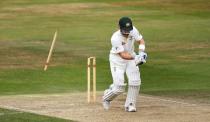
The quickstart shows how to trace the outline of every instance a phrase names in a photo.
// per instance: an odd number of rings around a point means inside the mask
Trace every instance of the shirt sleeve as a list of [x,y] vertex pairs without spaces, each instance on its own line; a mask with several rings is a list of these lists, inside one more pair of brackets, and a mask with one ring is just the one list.
[[143,37],[135,27],[134,27],[133,31],[133,35],[136,41],[138,41],[142,39]]
[[112,46],[111,53],[112,53],[116,54],[124,51],[124,48],[121,41],[117,39],[112,38],[111,41]]

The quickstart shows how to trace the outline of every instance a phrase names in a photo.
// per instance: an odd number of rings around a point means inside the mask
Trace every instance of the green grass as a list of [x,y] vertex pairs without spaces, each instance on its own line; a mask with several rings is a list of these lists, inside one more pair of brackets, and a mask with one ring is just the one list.
[[45,116],[38,115],[30,113],[28,113],[17,111],[5,109],[0,108],[0,121],[3,122],[71,122],[73,121],[58,118]]
[[[148,63],[141,67],[142,83],[141,92],[151,94],[159,93],[164,94],[170,93],[171,97],[180,91],[189,91],[192,95],[196,92],[210,92],[210,67],[210,55],[209,51],[210,47],[210,2],[207,0],[181,0],[155,1],[151,0],[133,1],[134,2],[126,1],[122,2],[118,0],[113,1],[79,0],[63,0],[59,1],[55,0],[33,0],[29,1],[25,0],[10,0],[1,2],[0,7],[0,70],[0,95],[19,94],[53,93],[72,92],[86,91],[86,61],[88,56],[96,55],[97,59],[97,89],[101,91],[105,89],[112,81],[109,69],[108,55],[110,48],[110,38],[112,34],[117,28],[117,22],[120,16],[128,16],[132,17],[134,23],[143,35],[147,45]],[[51,63],[47,72],[42,71],[43,67],[53,35],[56,29],[58,29],[58,37]]]
[[[122,16],[130,16],[133,20],[134,25],[138,28],[143,35],[147,46],[148,59],[147,63],[141,67],[141,75],[142,81],[141,92],[148,94],[194,100],[204,103],[209,103],[210,97],[209,95],[210,91],[210,34],[210,2],[207,0],[167,0],[123,0],[125,1],[118,0],[58,0],[7,0],[0,2],[0,95],[31,94],[47,94],[56,93],[85,92],[86,88],[86,62],[88,57],[93,55],[97,57],[97,90],[102,92],[112,81],[109,66],[108,58],[110,47],[110,38],[112,34],[117,28],[118,19]],[[3,122],[45,122],[68,121],[65,120],[27,113],[16,113],[15,111],[0,109],[0,121]],[[53,35],[56,29],[58,32],[58,36],[53,55],[48,71],[43,72],[43,66],[46,59]]]

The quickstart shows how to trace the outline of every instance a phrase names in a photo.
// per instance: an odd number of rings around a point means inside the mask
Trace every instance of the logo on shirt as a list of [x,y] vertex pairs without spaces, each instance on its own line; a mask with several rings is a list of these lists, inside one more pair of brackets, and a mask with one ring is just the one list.
[[134,37],[132,36],[130,36],[129,40],[133,40]]

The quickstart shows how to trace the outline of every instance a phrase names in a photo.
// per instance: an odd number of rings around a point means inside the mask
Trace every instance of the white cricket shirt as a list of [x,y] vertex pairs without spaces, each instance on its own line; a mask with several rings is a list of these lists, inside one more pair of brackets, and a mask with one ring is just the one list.
[[128,37],[129,38],[124,37],[121,33],[120,30],[116,31],[112,36],[111,39],[111,43],[112,47],[110,51],[110,53],[109,60],[114,62],[117,63],[124,62],[124,63],[128,61],[126,60],[121,58],[119,54],[121,52],[125,51],[130,53],[131,54],[135,54],[134,49],[134,42],[137,41],[141,40],[143,38],[142,36],[137,29],[133,26],[133,30],[130,33]]

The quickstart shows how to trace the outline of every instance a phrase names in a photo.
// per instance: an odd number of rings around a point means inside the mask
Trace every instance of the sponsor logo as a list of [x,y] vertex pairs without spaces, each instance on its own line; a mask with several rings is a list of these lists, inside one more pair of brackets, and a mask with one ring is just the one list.
[[126,27],[129,27],[130,25],[130,23],[126,23]]

